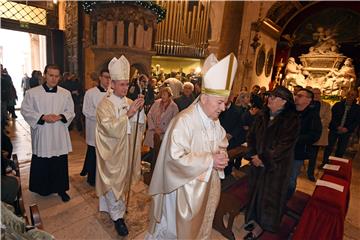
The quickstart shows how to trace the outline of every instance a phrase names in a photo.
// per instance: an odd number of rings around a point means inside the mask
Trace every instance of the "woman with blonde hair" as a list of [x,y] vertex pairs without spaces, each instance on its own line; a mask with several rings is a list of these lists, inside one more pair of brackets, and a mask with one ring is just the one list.
[[164,87],[160,89],[158,96],[160,97],[154,103],[151,108],[147,116],[148,122],[148,129],[147,129],[144,141],[144,145],[153,148],[154,146],[154,134],[156,133],[160,135],[161,140],[171,120],[179,111],[177,106],[172,99],[173,94],[170,87]]

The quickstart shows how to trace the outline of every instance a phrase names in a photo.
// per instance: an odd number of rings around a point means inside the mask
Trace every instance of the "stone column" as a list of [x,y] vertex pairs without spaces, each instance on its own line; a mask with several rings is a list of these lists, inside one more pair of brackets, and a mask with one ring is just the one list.
[[119,21],[117,24],[117,38],[116,38],[117,40],[116,45],[119,46],[123,46],[124,44],[124,23],[123,21]]
[[144,44],[143,48],[146,50],[151,50],[152,44],[153,29],[152,27],[148,27],[147,31],[145,31]]
[[129,47],[133,47],[134,45],[134,38],[135,30],[134,23],[132,22],[129,23],[128,32],[128,45]]
[[105,39],[105,45],[106,47],[110,47],[114,45],[114,25],[113,21],[106,21],[106,30],[104,35]]
[[136,29],[136,45],[135,43],[136,48],[143,49],[144,41],[144,26],[139,24]]
[[104,39],[105,25],[105,21],[102,20],[97,22],[97,46],[104,46]]
[[244,3],[236,1],[229,1],[225,2],[224,11],[221,30],[219,46],[217,54],[217,57],[220,59],[224,57],[231,52],[232,52],[236,55],[238,52],[240,36],[242,22]]
[[43,71],[44,70],[40,69],[40,65],[39,52],[40,48],[39,43],[39,35],[35,34],[30,34],[31,44],[31,64],[32,69],[37,70]]

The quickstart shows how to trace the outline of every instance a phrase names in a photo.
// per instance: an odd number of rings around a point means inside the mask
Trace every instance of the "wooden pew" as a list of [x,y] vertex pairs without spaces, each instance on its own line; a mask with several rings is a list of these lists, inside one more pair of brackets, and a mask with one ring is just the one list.
[[[245,208],[248,202],[248,189],[248,167],[243,167],[238,174],[238,176],[232,176],[236,174],[234,174],[226,177],[222,182],[222,190],[220,198],[219,204],[215,213],[213,224],[213,227],[218,231],[224,236],[229,239],[235,239],[232,229],[235,217]],[[244,154],[246,150],[246,146],[240,146],[235,148],[228,151],[228,155],[230,160],[234,160],[236,158],[241,159]],[[226,227],[224,224],[224,216],[229,214],[228,223]]]
[[[22,191],[20,173],[18,158],[16,154],[12,154],[12,159],[15,165],[15,169],[16,175],[19,179],[19,188],[17,196],[17,200],[15,202],[15,213],[23,217],[26,225],[30,225],[28,217],[26,213],[25,207],[22,195]],[[30,208],[30,213],[31,225],[38,228],[43,230],[43,224],[40,215],[38,207],[35,203],[28,207]]]
[[19,165],[18,158],[16,154],[12,154],[12,159],[15,165],[15,170],[17,178],[18,176],[19,182],[19,188],[17,196],[17,198],[14,204],[15,210],[15,214],[22,216],[25,220],[26,224],[29,225],[29,223],[25,208],[23,199],[22,195],[22,191],[20,174],[20,170]]
[[44,230],[43,224],[41,219],[39,210],[37,205],[35,204],[34,204],[29,207],[30,208],[30,212],[31,224],[39,229]]

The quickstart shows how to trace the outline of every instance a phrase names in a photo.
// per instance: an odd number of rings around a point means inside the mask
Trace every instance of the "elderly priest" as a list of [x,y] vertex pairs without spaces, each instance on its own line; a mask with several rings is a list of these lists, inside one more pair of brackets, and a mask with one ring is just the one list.
[[159,153],[149,190],[153,202],[150,218],[150,228],[146,239],[211,239],[211,231],[214,214],[218,204],[220,195],[220,178],[224,177],[223,169],[227,166],[228,160],[226,149],[228,143],[225,130],[221,126],[218,119],[220,113],[225,110],[225,104],[228,98],[237,67],[237,62],[234,55],[230,54],[219,62],[214,55],[210,55],[206,60],[203,67],[204,79],[202,93],[194,103],[175,117],[170,124],[165,134]]

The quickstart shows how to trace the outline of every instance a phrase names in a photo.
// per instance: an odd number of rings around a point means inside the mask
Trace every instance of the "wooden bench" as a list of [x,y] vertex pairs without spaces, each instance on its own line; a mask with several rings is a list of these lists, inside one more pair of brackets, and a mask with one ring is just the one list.
[[[30,225],[28,217],[26,213],[25,207],[22,194],[21,180],[20,175],[20,170],[19,165],[18,158],[16,154],[12,154],[12,159],[15,165],[15,169],[16,175],[19,179],[19,188],[17,196],[17,198],[14,204],[15,210],[15,214],[19,215],[23,217],[26,225]],[[38,228],[43,230],[43,224],[40,215],[38,207],[36,204],[33,204],[29,206],[30,212],[31,225]]]
[[312,196],[308,194],[297,190],[289,200],[286,205],[286,214],[292,217],[298,221],[300,218],[302,213],[311,197]]

